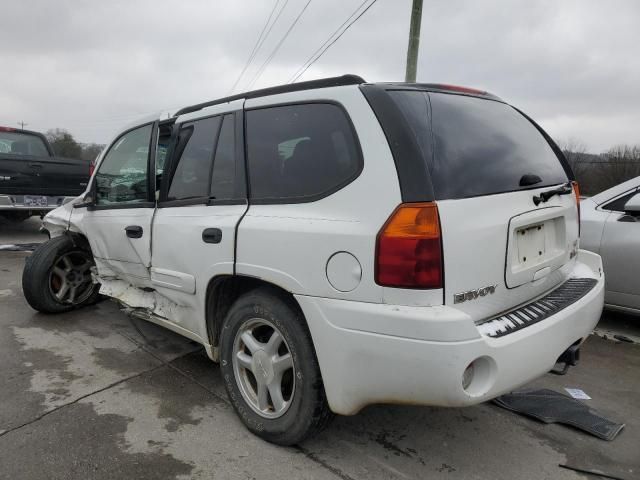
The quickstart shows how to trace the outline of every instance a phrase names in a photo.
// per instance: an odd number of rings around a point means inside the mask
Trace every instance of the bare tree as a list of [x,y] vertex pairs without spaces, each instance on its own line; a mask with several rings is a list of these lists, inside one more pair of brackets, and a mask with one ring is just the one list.
[[582,177],[588,167],[587,160],[587,147],[582,141],[574,137],[572,137],[567,140],[563,140],[558,143],[575,175],[578,179]]
[[628,145],[618,145],[610,149],[603,155],[605,162],[603,162],[601,169],[601,174],[608,187],[613,186],[635,177],[640,176],[640,146],[636,145],[632,146]]

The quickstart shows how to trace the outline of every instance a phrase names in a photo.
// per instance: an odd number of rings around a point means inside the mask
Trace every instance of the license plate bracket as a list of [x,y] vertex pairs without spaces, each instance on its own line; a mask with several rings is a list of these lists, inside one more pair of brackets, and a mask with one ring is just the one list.
[[48,207],[48,197],[46,196],[24,195],[23,202],[24,206],[31,207]]
[[532,266],[545,260],[546,254],[545,224],[542,223],[517,229],[516,232],[518,259],[517,264],[525,267]]

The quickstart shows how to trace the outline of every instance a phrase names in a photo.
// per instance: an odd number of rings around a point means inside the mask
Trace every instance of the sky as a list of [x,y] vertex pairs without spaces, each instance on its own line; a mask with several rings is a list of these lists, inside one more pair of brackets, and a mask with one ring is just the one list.
[[[43,131],[64,127],[82,142],[105,143],[140,116],[229,95],[277,0],[115,0],[106,1],[56,0],[6,1],[2,1],[0,39],[0,125],[13,126],[24,120],[27,129]],[[582,143],[589,152],[598,153],[618,144],[640,144],[640,0],[425,0],[417,78],[419,82],[458,84],[488,90],[531,115],[559,142]],[[364,1],[360,0],[279,0],[276,12],[284,5],[283,11],[233,93],[285,83]],[[299,80],[354,73],[370,81],[403,81],[412,0],[378,0]],[[303,13],[287,37],[283,38],[299,13]]]

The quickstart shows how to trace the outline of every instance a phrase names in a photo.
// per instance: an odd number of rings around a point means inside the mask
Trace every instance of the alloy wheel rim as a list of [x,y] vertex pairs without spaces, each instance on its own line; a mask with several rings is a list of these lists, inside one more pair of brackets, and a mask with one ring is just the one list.
[[49,273],[49,285],[51,292],[59,303],[77,305],[85,301],[92,293],[94,287],[90,270],[93,265],[93,262],[87,253],[82,251],[72,251],[64,254],[57,258]]
[[284,337],[277,327],[267,319],[253,318],[245,322],[238,330],[235,336],[232,362],[235,377],[241,393],[248,405],[260,416],[271,419],[278,418],[285,414],[289,408],[294,397],[296,375],[294,362],[288,345]]

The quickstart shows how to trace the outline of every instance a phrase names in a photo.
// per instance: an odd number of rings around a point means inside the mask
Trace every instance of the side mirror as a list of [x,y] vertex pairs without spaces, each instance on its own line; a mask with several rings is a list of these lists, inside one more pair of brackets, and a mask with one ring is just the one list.
[[624,206],[624,212],[628,215],[634,216],[635,217],[640,216],[640,193],[637,193],[629,199]]
[[92,190],[88,192],[87,192],[82,199],[82,201],[73,205],[73,208],[81,208],[90,207],[94,205],[95,204],[93,190]]

